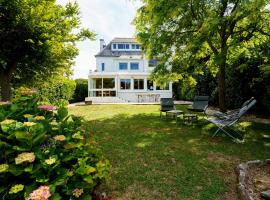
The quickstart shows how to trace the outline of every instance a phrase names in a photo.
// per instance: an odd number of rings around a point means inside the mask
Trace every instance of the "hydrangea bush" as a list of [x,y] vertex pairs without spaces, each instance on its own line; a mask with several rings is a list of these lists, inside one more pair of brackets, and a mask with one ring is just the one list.
[[64,107],[57,108],[52,106],[38,105],[38,100],[33,92],[29,91],[20,92],[11,104],[0,104],[0,196],[4,199],[50,200],[67,199],[92,199],[91,196],[97,186],[99,185],[109,177],[110,166],[109,161],[104,159],[94,139],[94,137],[83,125],[82,118],[74,116],[68,114],[68,110]]

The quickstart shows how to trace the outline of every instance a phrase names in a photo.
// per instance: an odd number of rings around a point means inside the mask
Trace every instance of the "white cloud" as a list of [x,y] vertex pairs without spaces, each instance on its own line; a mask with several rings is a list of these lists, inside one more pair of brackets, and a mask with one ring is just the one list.
[[[82,16],[82,26],[88,28],[96,33],[97,33],[97,41],[86,41],[78,43],[78,47],[80,51],[80,55],[76,59],[76,64],[74,68],[74,78],[87,78],[89,70],[95,68],[95,59],[94,55],[99,52],[99,39],[105,39],[105,42],[109,43],[108,42],[115,37],[133,37],[135,32],[135,28],[131,23],[135,16],[136,10],[140,5],[140,1],[122,0],[76,0],[79,4]],[[63,5],[70,1],[74,3],[74,0],[57,0],[58,3]]]

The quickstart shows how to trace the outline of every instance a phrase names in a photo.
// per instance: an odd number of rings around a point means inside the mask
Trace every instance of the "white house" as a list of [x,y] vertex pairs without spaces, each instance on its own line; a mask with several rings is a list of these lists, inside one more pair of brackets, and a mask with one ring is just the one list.
[[141,52],[141,45],[137,43],[134,38],[114,38],[107,46],[102,38],[100,41],[100,51],[96,56],[96,70],[92,71],[90,70],[88,81],[88,96],[85,100],[91,100],[94,102],[102,102],[106,103],[121,102],[158,102],[160,98],[172,98],[172,83],[168,83],[164,88],[158,86],[153,82],[148,79],[151,72],[157,64],[157,60],[147,60],[145,55]]

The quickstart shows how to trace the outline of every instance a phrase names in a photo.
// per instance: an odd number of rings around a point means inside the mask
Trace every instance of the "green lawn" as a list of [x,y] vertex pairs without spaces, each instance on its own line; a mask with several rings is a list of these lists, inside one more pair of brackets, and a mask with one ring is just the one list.
[[[111,180],[102,186],[101,190],[108,192],[113,195],[113,199],[121,199],[125,200],[130,199],[200,199],[204,200],[219,199],[238,199],[236,195],[236,176],[234,170],[239,163],[255,159],[264,159],[269,158],[270,140],[270,125],[246,122],[241,122],[241,129],[246,132],[245,143],[241,144],[237,144],[233,142],[227,137],[218,137],[212,138],[211,134],[215,131],[215,127],[202,118],[199,121],[196,125],[176,125],[173,120],[159,120],[159,105],[92,105],[90,106],[78,106],[70,108],[71,113],[85,117],[89,126],[96,134],[106,158],[110,160],[112,165],[112,169]],[[184,105],[177,108],[184,110]]]

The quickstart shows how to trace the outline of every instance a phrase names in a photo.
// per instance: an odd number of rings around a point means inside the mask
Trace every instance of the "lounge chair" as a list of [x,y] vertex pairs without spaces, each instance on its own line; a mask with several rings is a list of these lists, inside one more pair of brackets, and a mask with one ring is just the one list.
[[175,110],[175,107],[174,102],[172,98],[160,98],[160,118],[162,118],[162,112],[166,112],[171,110]]
[[196,96],[194,99],[194,101],[192,105],[188,108],[189,111],[196,112],[204,112],[204,114],[208,106],[209,96]]
[[[213,133],[213,137],[217,135],[219,131],[221,131],[226,135],[232,138],[233,139],[242,139],[242,135],[236,131],[232,129],[232,127],[248,110],[256,104],[256,100],[253,98],[250,99],[243,104],[241,108],[231,113],[223,113],[223,115],[222,115],[211,117],[207,119],[208,121],[215,124],[218,128],[214,134]],[[236,135],[240,138],[238,138],[234,135]]]

